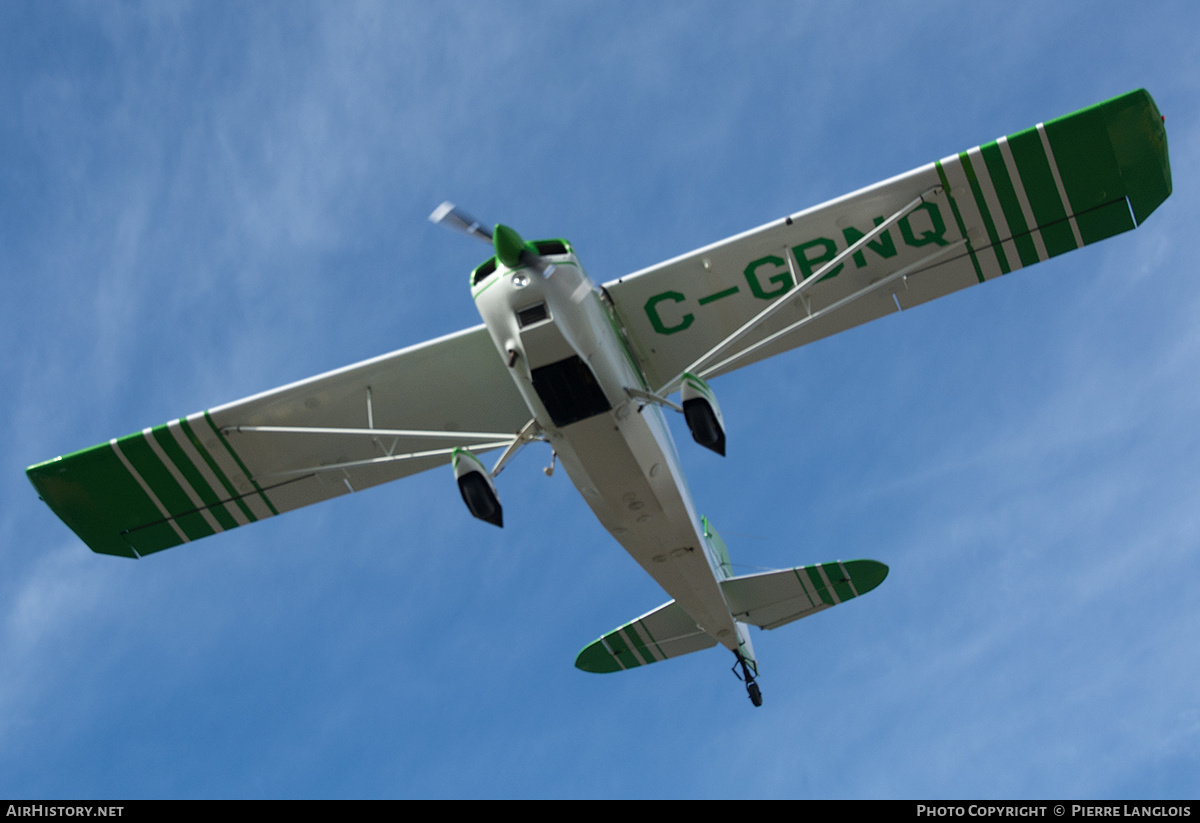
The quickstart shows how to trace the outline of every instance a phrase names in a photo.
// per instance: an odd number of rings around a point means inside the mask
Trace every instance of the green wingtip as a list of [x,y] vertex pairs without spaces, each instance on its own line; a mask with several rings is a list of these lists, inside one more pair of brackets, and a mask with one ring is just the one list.
[[133,558],[138,556],[123,536],[126,521],[149,522],[162,519],[158,511],[146,509],[152,504],[125,469],[119,463],[109,444],[100,444],[88,449],[33,465],[26,469],[26,475],[40,497],[59,518],[94,552]]
[[576,658],[575,665],[580,670],[593,673],[609,673],[619,671],[621,667],[603,646],[602,641],[598,640],[590,644],[581,651]]
[[[1145,89],[1139,89],[1045,123],[1044,127],[1054,151],[1062,179],[1086,244],[1135,227],[1128,215],[1131,206],[1136,224],[1140,224],[1171,194],[1173,186],[1164,120],[1150,94]],[[1128,198],[1128,207],[1117,198]]]
[[880,585],[886,578],[889,572],[889,568],[886,564],[872,560],[855,560],[843,563],[855,586],[860,596]]
[[1130,202],[1139,225],[1172,193],[1173,188],[1164,119],[1150,94],[1143,88],[1113,101],[1107,119],[1114,152],[1129,193]]

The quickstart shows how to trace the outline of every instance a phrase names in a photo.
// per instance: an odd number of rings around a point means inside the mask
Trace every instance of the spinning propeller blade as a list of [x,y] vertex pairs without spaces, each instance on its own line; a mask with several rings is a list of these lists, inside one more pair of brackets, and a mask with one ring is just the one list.
[[528,266],[544,277],[548,277],[554,272],[554,266],[546,262],[531,244],[527,243],[516,231],[502,224],[496,224],[494,231],[490,231],[479,221],[457,207],[452,203],[446,200],[429,215],[429,220],[436,224],[445,224],[464,233],[485,241],[492,245],[500,262],[509,267]]
[[429,220],[436,224],[445,224],[464,233],[478,238],[488,243],[492,243],[492,231],[479,221],[465,212],[457,208],[453,203],[445,201],[429,215]]

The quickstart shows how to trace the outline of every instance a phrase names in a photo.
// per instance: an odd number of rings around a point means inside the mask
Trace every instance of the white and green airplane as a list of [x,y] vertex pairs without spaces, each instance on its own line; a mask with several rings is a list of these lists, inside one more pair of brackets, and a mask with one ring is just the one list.
[[[494,480],[517,451],[535,440],[551,444],[550,474],[558,460],[603,526],[673,599],[597,639],[579,652],[577,668],[611,673],[722,644],[735,656],[733,667],[755,705],[762,704],[749,626],[772,629],[863,594],[882,583],[889,568],[873,560],[837,561],[744,576],[733,575],[725,544],[693,503],[664,414],[682,411],[695,442],[724,455],[726,426],[709,381],[734,369],[1136,227],[1168,197],[1172,188],[1164,123],[1149,94],[1141,89],[956,155],[599,286],[590,281],[569,242],[559,239],[526,242],[508,226],[485,227],[447,203],[430,216],[489,242],[495,253],[471,272],[470,287],[484,324],[31,466],[26,472],[43,500],[93,551],[136,558],[304,506],[450,463],[467,510],[477,518],[501,527],[503,510]],[[490,469],[478,455],[500,450]]]

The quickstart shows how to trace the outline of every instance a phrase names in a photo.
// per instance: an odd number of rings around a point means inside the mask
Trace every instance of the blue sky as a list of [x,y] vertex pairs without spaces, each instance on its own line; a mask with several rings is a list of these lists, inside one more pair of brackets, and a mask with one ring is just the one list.
[[[1196,233],[1200,11],[1188,3],[1100,4],[819,3],[55,4],[10,1],[0,7],[0,332],[4,340],[0,611],[0,795],[39,797],[1195,797],[1200,766],[1200,436],[1194,423],[1200,410],[1200,279],[1185,240]],[[31,463],[479,322],[465,280],[484,248],[424,221],[443,198],[532,236],[567,236],[599,283],[903,171],[1140,86],[1150,90],[1166,118],[1176,192],[1139,230],[716,380],[730,436],[725,460],[680,440],[696,502],[722,532],[740,571],[869,556],[892,567],[886,583],[862,599],[756,639],[766,705],[755,711],[718,650],[607,677],[572,668],[581,646],[666,599],[597,523],[564,475],[542,476],[547,454],[528,448],[500,478],[507,525],[502,531],[469,518],[446,468],[134,562],[90,553],[37,499],[22,472]]]

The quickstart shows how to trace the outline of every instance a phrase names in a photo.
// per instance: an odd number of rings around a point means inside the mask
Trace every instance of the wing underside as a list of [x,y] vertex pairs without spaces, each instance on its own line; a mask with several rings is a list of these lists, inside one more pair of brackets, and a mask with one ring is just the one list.
[[469,447],[476,451],[504,447],[530,416],[483,325],[187,417],[30,467],[26,472],[42,498],[95,552],[137,557],[448,463],[453,447]]
[[[661,392],[688,367],[707,378],[1130,229],[1145,219],[1172,191],[1165,132],[1156,106],[1146,91],[1137,91],[970,150],[605,285],[605,289],[650,384]],[[44,500],[94,551],[136,557],[446,463],[454,446],[480,451],[508,445],[530,415],[482,326],[139,432],[29,468],[27,474]],[[697,361],[787,294],[778,311],[698,368]]]
[[[1001,275],[1136,227],[1171,193],[1171,179],[1163,119],[1148,92],[1140,90],[969,150],[604,285],[651,385],[669,391],[678,386],[671,381],[687,368],[707,378]],[[739,340],[733,353],[758,344],[751,354],[730,359],[722,355],[699,367],[697,360],[775,302],[890,218],[890,227],[829,269],[766,321]]]

